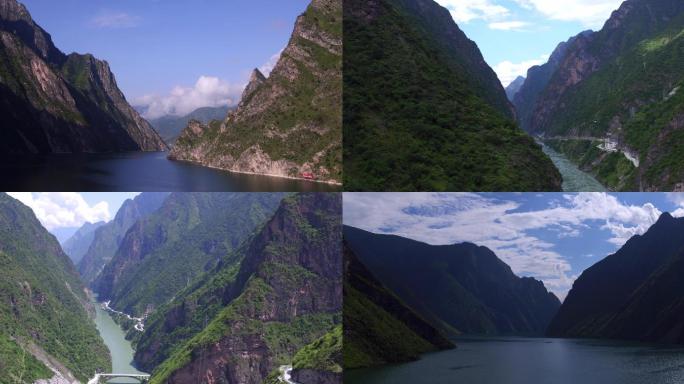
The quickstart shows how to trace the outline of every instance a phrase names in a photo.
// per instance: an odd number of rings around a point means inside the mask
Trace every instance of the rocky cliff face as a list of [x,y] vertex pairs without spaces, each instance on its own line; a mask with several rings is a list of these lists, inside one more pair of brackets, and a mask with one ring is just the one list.
[[[280,365],[291,364],[293,355],[301,348],[322,336],[339,323],[342,305],[341,214],[341,194],[301,194],[285,199],[273,217],[239,252],[239,264],[224,263],[220,265],[195,286],[176,298],[165,310],[153,316],[136,352],[136,361],[144,367],[155,367],[151,383],[221,382],[228,383],[260,383]],[[173,349],[165,345],[170,338],[175,339]]]
[[44,229],[31,210],[2,192],[0,201],[0,382],[15,383],[33,382],[39,379],[55,378],[71,383],[77,380],[84,382],[97,370],[106,370],[111,368],[109,353],[88,314],[89,302],[75,268],[54,237]]
[[684,219],[675,219],[668,213],[664,213],[659,219],[645,234],[631,238],[621,249],[584,271],[576,281],[559,311],[549,326],[547,334],[556,337],[610,338],[675,343],[684,343],[684,322],[682,318],[684,287],[679,276],[684,272],[684,241],[681,236],[684,226]]
[[586,31],[564,42],[559,44],[550,56],[548,62],[539,66],[534,66],[528,69],[527,76],[517,92],[511,100],[515,106],[518,120],[522,128],[528,131],[531,129],[531,121],[534,116],[533,113],[541,94],[546,88],[551,79],[565,59],[568,47],[572,46],[576,39],[580,37],[589,37],[594,32],[590,31]]
[[7,129],[3,130],[0,150],[6,154],[133,151],[157,151],[167,149],[166,145],[151,127],[128,103],[119,89],[107,63],[96,59],[92,55],[64,54],[55,47],[49,34],[35,23],[25,7],[15,0],[0,0],[0,111]]
[[230,171],[263,174],[285,177],[302,178],[307,172],[320,181],[340,183],[342,169],[342,94],[342,5],[340,0],[313,0],[304,14],[298,18],[289,43],[283,52],[277,64],[267,79],[258,70],[254,71],[236,111],[230,112],[224,122],[213,122],[207,125],[192,121],[178,139],[169,157],[173,159],[193,162]]
[[532,278],[520,278],[489,249],[466,243],[446,246],[434,246],[395,236],[379,235],[346,226],[344,235],[352,250],[375,277],[428,321],[441,326],[442,330],[478,334],[542,334],[560,306],[560,301],[544,287],[543,283]]
[[532,133],[563,142],[551,141],[552,146],[564,153],[610,188],[618,190],[670,190],[682,188],[684,177],[684,151],[665,142],[677,142],[684,134],[676,120],[684,100],[678,92],[684,82],[681,51],[684,46],[684,36],[680,33],[684,22],[684,2],[672,0],[627,0],[615,11],[599,32],[584,33],[569,42],[559,63],[548,63],[544,74],[537,79],[527,79],[532,92],[518,94],[516,102],[524,128]]
[[168,192],[152,193],[146,192],[124,202],[118,211],[114,219],[96,230],[93,235],[93,239],[78,266],[83,281],[90,284],[98,275],[115,254],[122,240],[129,229],[137,220],[150,214],[158,209],[169,194]]
[[485,62],[479,49],[456,25],[448,10],[432,0],[344,0],[344,115],[345,189],[362,191],[403,190],[407,191],[482,190],[561,190],[561,176],[535,141],[515,125],[513,109],[496,74]]

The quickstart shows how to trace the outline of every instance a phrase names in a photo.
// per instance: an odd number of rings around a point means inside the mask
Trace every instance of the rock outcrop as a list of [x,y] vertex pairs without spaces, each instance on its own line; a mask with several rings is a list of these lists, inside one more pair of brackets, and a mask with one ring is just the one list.
[[128,103],[120,90],[107,63],[96,59],[92,55],[64,54],[55,47],[49,34],[33,21],[26,7],[14,0],[0,0],[0,113],[4,117],[0,143],[0,151],[4,154],[26,154],[135,151],[164,151],[168,147],[154,130]]
[[267,79],[259,70],[254,70],[237,109],[229,114],[223,122],[215,121],[205,125],[192,121],[179,137],[170,154],[169,159],[187,161],[230,171],[296,178],[313,178],[319,181],[341,183],[342,156],[342,0],[313,0],[304,14],[298,18],[289,43]]

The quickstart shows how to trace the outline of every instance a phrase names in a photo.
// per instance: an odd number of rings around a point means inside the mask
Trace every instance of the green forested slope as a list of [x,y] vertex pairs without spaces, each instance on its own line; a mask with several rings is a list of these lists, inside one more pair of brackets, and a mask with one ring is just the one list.
[[477,47],[456,26],[446,10],[431,0],[345,0],[344,35],[344,135],[345,189],[354,190],[559,190],[561,181],[559,173],[537,144],[515,124],[511,107],[493,71],[485,64]]
[[98,370],[110,369],[109,353],[85,308],[89,302],[73,265],[67,255],[63,253],[57,240],[42,227],[31,210],[6,194],[0,194],[0,354],[3,358],[0,362],[0,383],[31,382],[37,378],[48,378],[54,375],[26,352],[43,350],[66,368],[63,373],[67,378],[69,370],[80,381],[85,382]]
[[93,285],[102,300],[110,300],[113,308],[141,317],[145,312],[166,303],[204,272],[213,268],[219,260],[239,246],[248,236],[272,216],[284,195],[280,193],[172,193],[159,210],[134,224],[123,239],[116,253]]

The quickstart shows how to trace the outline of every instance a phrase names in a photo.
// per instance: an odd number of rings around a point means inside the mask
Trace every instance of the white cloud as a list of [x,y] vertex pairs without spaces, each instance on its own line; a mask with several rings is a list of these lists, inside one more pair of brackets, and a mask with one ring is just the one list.
[[283,51],[284,50],[282,50],[270,57],[268,61],[260,67],[259,68],[263,75],[267,77],[271,74],[270,73],[274,68],[278,62]]
[[110,221],[110,216],[109,207],[107,202],[103,201],[91,206],[85,200],[79,193],[68,192],[56,193],[8,192],[8,194],[18,200],[32,209],[36,216],[45,228],[49,230],[60,228],[80,227],[86,222],[94,223],[101,221]]
[[466,23],[475,19],[483,19],[488,21],[493,20],[498,20],[509,15],[510,13],[509,9],[501,5],[495,3],[491,0],[435,0],[441,5],[449,10],[452,16],[457,23],[461,22]]
[[530,67],[543,64],[548,61],[549,55],[543,55],[539,58],[516,63],[509,61],[503,61],[494,66],[494,70],[497,74],[503,86],[506,87],[519,76],[525,77],[527,75],[527,71]]
[[244,86],[231,84],[216,77],[201,76],[193,87],[185,87],[177,86],[167,95],[147,95],[134,100],[133,104],[145,108],[144,118],[153,119],[168,115],[182,116],[202,107],[216,107],[237,104]]
[[610,232],[609,242],[617,247],[623,244],[633,235],[644,233],[662,213],[653,205],[633,206],[624,205],[614,196],[601,193],[584,193],[565,196],[555,204],[543,209],[526,212],[515,211],[521,206],[518,202],[495,199],[487,195],[464,194],[398,193],[379,194],[345,193],[344,206],[344,223],[367,230],[380,233],[390,233],[437,245],[470,242],[490,248],[518,274],[532,276],[543,281],[547,287],[563,299],[577,277],[571,274],[571,266],[564,256],[554,249],[555,245],[529,232],[536,230],[553,230],[558,232],[558,237],[581,237],[581,232],[592,221],[603,222],[601,229]]
[[520,5],[528,9],[534,9],[550,19],[555,20],[581,22],[585,27],[596,29],[600,28],[609,17],[614,10],[618,9],[623,0],[565,0],[561,1],[555,0],[514,0]]
[[129,28],[139,25],[141,18],[124,12],[103,11],[97,16],[93,17],[90,21],[90,25],[93,27],[106,29]]
[[490,29],[498,30],[515,31],[519,31],[524,30],[524,28],[530,25],[530,23],[521,21],[506,21],[502,22],[494,22],[489,24]]

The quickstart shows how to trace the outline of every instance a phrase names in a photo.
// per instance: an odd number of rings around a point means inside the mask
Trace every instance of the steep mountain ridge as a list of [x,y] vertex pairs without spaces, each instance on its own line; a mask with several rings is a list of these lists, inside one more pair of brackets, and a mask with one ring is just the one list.
[[0,0],[0,111],[7,129],[2,130],[0,148],[4,154],[25,154],[79,152],[158,151],[167,149],[166,145],[152,128],[128,103],[119,89],[107,63],[96,59],[92,55],[64,54],[55,47],[49,34],[34,22],[25,6],[14,0]]
[[97,229],[107,223],[101,222],[94,223],[86,222],[68,239],[61,245],[64,251],[70,258],[74,264],[78,264],[88,250],[94,238],[94,234]]
[[216,263],[240,245],[254,231],[266,222],[274,213],[283,197],[284,193],[173,193],[166,199],[161,207],[153,213],[138,220],[127,232],[114,256],[93,284],[94,291],[98,293],[100,300],[111,300],[110,307],[140,317],[171,299],[201,274],[214,268]]
[[446,331],[457,331],[473,334],[542,334],[560,306],[560,301],[551,293],[547,291],[542,282],[528,277],[519,277],[489,249],[467,243],[444,246],[435,246],[396,236],[375,234],[351,227],[344,227],[344,236],[353,251],[376,278],[428,321]]
[[342,298],[341,221],[341,195],[329,193],[296,195],[286,198],[266,225],[223,262],[150,318],[147,329],[138,344],[135,359],[140,366],[154,369],[151,383],[181,383],[205,380],[232,383],[260,383],[280,365],[289,364],[297,351],[329,332],[341,321]]
[[16,200],[3,193],[0,196],[0,358],[0,383],[33,382],[39,379],[59,379],[70,382],[77,380],[84,382],[96,371],[111,369],[109,353],[88,313],[92,308],[74,266],[57,241],[40,223],[31,210]]
[[79,272],[83,280],[87,284],[92,283],[105,266],[115,254],[124,236],[130,227],[139,219],[148,215],[158,209],[169,194],[168,192],[145,192],[132,199],[129,199],[124,202],[117,212],[114,219],[96,230],[87,252],[85,253],[78,266]]
[[525,77],[521,76],[519,76],[505,88],[506,95],[508,100],[512,102],[517,94],[521,89],[525,82]]
[[236,111],[229,113],[224,122],[214,121],[207,125],[194,121],[185,129],[176,142],[168,158],[196,163],[235,172],[253,173],[284,177],[305,178],[309,172],[320,181],[340,183],[342,170],[342,57],[342,0],[313,0],[303,14],[298,17],[290,40],[269,77],[265,78],[258,69],[254,71]]
[[684,218],[674,218],[668,213],[663,213],[659,219],[645,234],[632,237],[621,249],[585,270],[575,282],[566,299],[547,330],[548,335],[558,337],[608,338],[675,343],[684,343],[684,321],[681,316],[684,305],[684,286],[680,276],[684,269],[684,239],[680,236],[684,229]]
[[534,104],[529,102],[524,106],[531,111],[528,119],[521,121],[525,129],[534,134],[544,136],[549,145],[567,155],[583,169],[592,173],[604,184],[615,190],[679,190],[684,188],[684,147],[678,144],[684,135],[684,120],[682,113],[684,98],[679,91],[684,83],[684,61],[681,53],[684,46],[684,2],[673,0],[627,0],[615,11],[599,32],[581,35],[568,46],[562,60]]
[[441,332],[404,304],[397,296],[382,285],[363,264],[345,242],[344,247],[344,333],[343,356],[345,369],[349,369],[415,360],[422,353],[452,348],[453,344],[443,336]]
[[535,141],[515,125],[513,109],[495,73],[485,62],[478,48],[458,27],[447,10],[431,0],[344,0],[344,133],[345,189],[350,190],[439,191],[450,190],[561,190],[561,176]]

